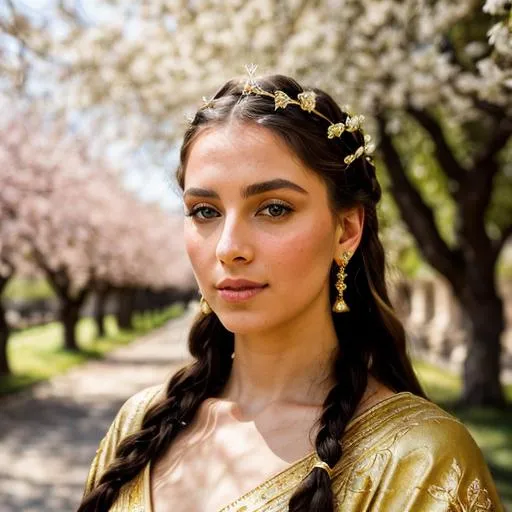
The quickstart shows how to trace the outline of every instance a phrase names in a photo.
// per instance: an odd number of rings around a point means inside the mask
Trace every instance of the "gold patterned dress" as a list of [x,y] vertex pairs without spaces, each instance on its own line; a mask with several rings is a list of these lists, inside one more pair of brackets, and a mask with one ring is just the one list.
[[[350,422],[342,439],[343,457],[333,470],[332,485],[339,512],[371,511],[398,512],[444,511],[449,512],[464,512],[503,511],[494,483],[480,451],[465,427],[457,420],[434,404],[410,393],[402,391],[380,402]],[[217,512],[286,512],[288,501],[296,487],[312,468],[317,459],[315,453],[311,453],[221,509]],[[98,449],[88,476],[85,493],[93,489],[112,458],[119,441],[140,427],[145,411],[164,389],[156,385],[133,396],[123,405]],[[111,512],[152,512],[150,492],[150,463],[136,478],[123,486]]]

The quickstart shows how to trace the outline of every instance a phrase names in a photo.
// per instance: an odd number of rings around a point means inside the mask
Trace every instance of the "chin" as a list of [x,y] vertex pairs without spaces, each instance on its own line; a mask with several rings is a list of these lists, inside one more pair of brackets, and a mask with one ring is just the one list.
[[275,317],[271,319],[268,315],[247,311],[233,311],[227,312],[222,312],[216,313],[220,321],[227,330],[235,334],[243,335],[256,333],[268,330],[271,327],[276,324]]

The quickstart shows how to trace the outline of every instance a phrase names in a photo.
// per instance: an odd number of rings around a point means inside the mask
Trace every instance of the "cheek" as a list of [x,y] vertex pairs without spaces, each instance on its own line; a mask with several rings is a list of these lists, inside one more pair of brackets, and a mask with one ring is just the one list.
[[266,261],[276,270],[276,277],[288,276],[297,281],[298,277],[315,274],[324,275],[325,269],[330,267],[334,253],[334,249],[332,233],[326,228],[319,229],[317,223],[310,226],[302,226],[303,229],[289,232],[283,236],[275,239],[269,252],[265,251],[271,257],[270,261],[265,257]]
[[205,245],[205,241],[199,235],[194,228],[185,226],[184,231],[184,240],[185,248],[189,258],[195,274],[200,274],[200,270],[204,268],[203,262],[205,261],[208,251]]
[[[319,275],[319,279],[324,277],[325,271],[331,265],[334,252],[333,235],[329,228],[328,220],[318,219],[305,223],[303,218],[299,225],[290,225],[280,233],[254,230],[252,240],[256,265],[260,270],[267,269],[261,277],[282,282],[290,280],[296,282],[298,277]],[[201,281],[207,280],[212,268],[215,264],[215,244],[216,238],[212,236],[208,237],[203,236],[192,226],[184,226],[184,241],[186,250],[196,276]]]

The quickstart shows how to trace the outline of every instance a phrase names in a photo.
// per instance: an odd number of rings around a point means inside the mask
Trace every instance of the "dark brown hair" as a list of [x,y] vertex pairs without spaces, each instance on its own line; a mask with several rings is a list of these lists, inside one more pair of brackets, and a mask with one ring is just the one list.
[[[347,167],[343,162],[345,156],[353,152],[365,142],[361,131],[343,133],[340,139],[327,139],[327,121],[294,105],[275,112],[273,98],[243,94],[243,80],[230,80],[216,93],[211,106],[198,111],[185,135],[181,151],[181,163],[177,172],[177,181],[183,190],[187,159],[192,143],[205,128],[229,122],[255,123],[268,129],[285,141],[306,166],[322,178],[327,187],[331,210],[336,212],[359,205],[364,206],[365,218],[361,243],[347,266],[347,289],[344,296],[351,309],[349,313],[332,315],[340,346],[333,370],[337,382],[326,397],[315,444],[318,457],[333,468],[342,456],[341,438],[367,386],[368,370],[379,381],[395,391],[407,391],[424,396],[407,355],[405,332],[391,305],[385,281],[385,256],[378,234],[377,205],[381,197],[381,188],[376,178],[374,164],[363,156]],[[83,500],[78,512],[108,510],[117,497],[121,486],[135,477],[151,461],[155,461],[164,454],[178,433],[190,423],[202,402],[207,398],[220,395],[230,375],[235,338],[213,313],[206,316],[199,314],[191,329],[188,341],[194,362],[177,372],[168,383],[166,397],[146,412],[141,429],[121,442],[117,449],[115,458],[102,476],[97,486]],[[330,479],[323,469],[314,469],[303,481],[290,499],[289,512],[333,511],[335,506]],[[295,80],[280,74],[257,79],[258,85],[268,91],[281,90],[294,99],[304,90]],[[347,116],[330,96],[321,90],[311,88],[317,95],[316,109],[335,123],[344,122]],[[333,261],[330,274],[330,299],[333,304],[336,296],[336,267]]]

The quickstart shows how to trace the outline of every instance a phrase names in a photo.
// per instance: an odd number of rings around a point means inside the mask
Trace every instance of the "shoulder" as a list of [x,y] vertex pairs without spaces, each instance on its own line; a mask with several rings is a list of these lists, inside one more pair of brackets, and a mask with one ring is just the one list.
[[480,508],[467,507],[467,510],[502,510],[492,478],[481,452],[468,430],[459,420],[432,402],[408,393],[399,393],[379,404],[353,421],[342,441],[346,463],[340,465],[337,493],[346,510],[351,510],[348,504],[354,504],[354,511],[363,505],[361,500],[370,499],[382,504],[382,510],[422,511],[432,510],[461,503],[477,503]]
[[361,418],[360,429],[375,434],[382,440],[387,439],[393,446],[393,451],[397,457],[405,456],[411,452],[423,452],[433,458],[440,457],[446,457],[450,454],[456,454],[461,457],[468,453],[472,456],[476,454],[481,455],[478,447],[465,425],[452,415],[434,403],[428,400],[410,393],[399,393],[379,404]]
[[[422,398],[415,397],[410,400],[411,412],[403,412],[403,422],[408,424],[402,436],[397,440],[393,456],[395,467],[392,473],[399,483],[404,472],[418,477],[414,484],[415,500],[418,510],[430,510],[437,506],[448,504],[454,508],[458,504],[464,504],[464,510],[498,511],[503,509],[491,474],[484,458],[483,454],[466,426],[453,416],[438,406]],[[401,486],[406,489],[406,483]]]
[[412,452],[422,452],[434,461],[440,458],[444,459],[452,455],[463,459],[467,457],[481,457],[481,452],[466,426],[458,419],[431,401],[408,393],[405,397],[397,402],[396,409],[389,414],[390,426],[396,437],[395,449],[398,457],[405,456]]
[[123,439],[140,429],[145,414],[149,407],[165,394],[166,386],[165,384],[149,387],[138,392],[126,400],[117,413],[107,432],[100,443],[95,456],[90,467],[85,486],[84,495],[91,491],[97,484],[102,475],[113,460],[114,460],[117,448]]
[[143,419],[146,412],[152,404],[156,403],[159,398],[164,395],[166,386],[164,384],[160,384],[143,389],[127,399],[118,411],[113,424],[115,431],[117,437],[123,438],[139,429],[142,424]]

